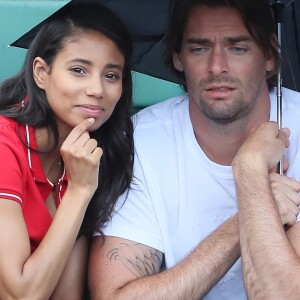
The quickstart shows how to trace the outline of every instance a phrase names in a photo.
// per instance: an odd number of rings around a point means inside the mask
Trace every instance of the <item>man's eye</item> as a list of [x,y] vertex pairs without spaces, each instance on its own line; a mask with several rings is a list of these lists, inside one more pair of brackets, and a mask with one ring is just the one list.
[[238,54],[243,54],[248,51],[247,50],[247,49],[242,47],[234,47],[232,48],[235,53]]
[[201,53],[205,52],[207,48],[201,47],[193,47],[192,49],[191,47],[191,52],[196,53]]

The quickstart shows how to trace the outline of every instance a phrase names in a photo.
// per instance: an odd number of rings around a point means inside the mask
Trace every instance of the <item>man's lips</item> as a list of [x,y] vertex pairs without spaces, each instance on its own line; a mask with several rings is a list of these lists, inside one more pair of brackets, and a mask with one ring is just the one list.
[[228,91],[236,89],[232,86],[226,85],[211,85],[207,87],[203,90],[208,91]]
[[211,85],[205,88],[204,90],[205,94],[207,94],[213,97],[214,98],[223,98],[227,97],[232,94],[232,92],[236,89],[232,86],[228,85],[221,84],[223,85]]

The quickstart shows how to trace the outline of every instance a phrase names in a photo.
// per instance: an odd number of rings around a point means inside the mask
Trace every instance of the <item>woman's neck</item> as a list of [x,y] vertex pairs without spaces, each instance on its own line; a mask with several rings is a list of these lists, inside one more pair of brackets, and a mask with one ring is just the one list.
[[63,162],[60,153],[60,148],[62,143],[59,141],[55,147],[55,141],[53,136],[47,128],[36,128],[35,131],[35,135],[36,141],[38,148],[40,160],[46,177],[51,183],[56,184],[61,177],[64,169]]

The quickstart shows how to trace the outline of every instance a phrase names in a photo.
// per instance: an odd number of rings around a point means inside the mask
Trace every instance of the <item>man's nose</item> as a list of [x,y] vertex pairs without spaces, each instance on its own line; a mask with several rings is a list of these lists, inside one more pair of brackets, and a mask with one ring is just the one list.
[[226,54],[225,49],[223,49],[220,47],[214,47],[211,52],[209,59],[209,72],[215,75],[218,75],[223,74],[228,72],[228,66]]

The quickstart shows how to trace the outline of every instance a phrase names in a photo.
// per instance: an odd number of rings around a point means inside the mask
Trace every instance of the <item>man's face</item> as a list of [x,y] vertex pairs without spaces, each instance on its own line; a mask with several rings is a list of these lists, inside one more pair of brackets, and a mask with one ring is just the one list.
[[268,89],[266,81],[266,72],[274,69],[274,62],[272,58],[266,58],[264,54],[246,28],[241,17],[236,9],[228,7],[211,8],[204,6],[195,6],[190,12],[186,27],[184,32],[181,53],[174,53],[174,67],[185,74],[190,101],[194,102],[204,116],[219,123],[229,123],[248,115],[253,111],[261,98],[268,96]]

